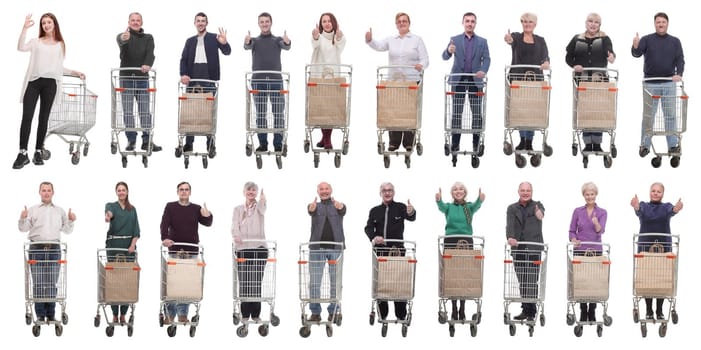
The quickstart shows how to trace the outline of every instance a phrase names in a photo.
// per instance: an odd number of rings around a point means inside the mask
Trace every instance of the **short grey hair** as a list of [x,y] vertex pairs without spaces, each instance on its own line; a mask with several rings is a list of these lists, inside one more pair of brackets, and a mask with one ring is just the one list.
[[584,183],[581,188],[582,196],[587,191],[593,191],[597,196],[598,194],[598,187],[592,182],[586,182],[588,183]]
[[243,190],[245,191],[251,189],[256,189],[254,190],[258,191],[258,186],[256,183],[249,181],[244,184],[244,186]]

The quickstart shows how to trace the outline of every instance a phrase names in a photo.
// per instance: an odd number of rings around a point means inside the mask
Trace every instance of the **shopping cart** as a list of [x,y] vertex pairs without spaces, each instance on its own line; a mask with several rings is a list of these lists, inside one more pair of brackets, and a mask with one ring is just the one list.
[[[126,168],[128,161],[127,156],[141,156],[144,167],[148,167],[148,157],[152,154],[155,122],[156,71],[152,69],[148,72],[148,76],[135,75],[132,73],[141,72],[141,68],[113,68],[111,72],[111,141],[110,150],[112,154],[120,153],[122,162],[122,166]],[[137,148],[130,150],[121,147],[119,134],[128,132],[146,132],[150,135],[146,150]]]
[[[655,168],[660,167],[663,156],[670,157],[670,165],[674,168],[678,167],[680,162],[682,134],[686,131],[688,96],[685,91],[683,81],[675,82],[670,78],[645,78],[643,82],[643,136],[650,141],[650,145],[655,156],[651,161],[651,165]],[[669,144],[675,140],[679,142],[676,147],[672,146],[666,153],[657,151],[651,139],[655,136],[665,136]],[[650,149],[642,145],[639,151],[639,156],[644,157],[649,153]]]
[[[414,150],[420,156],[423,152],[420,136],[423,90],[423,71],[419,72],[415,70],[413,66],[393,65],[391,66],[381,66],[377,68],[377,135],[378,139],[377,148],[379,154],[383,156],[385,168],[389,168],[391,155],[404,155],[407,168],[409,168],[411,163],[410,157]],[[389,133],[396,132],[410,132],[414,135],[411,147],[407,148],[403,151],[399,151],[399,148],[391,150],[385,147],[383,136],[385,132]],[[405,74],[407,70],[412,71],[411,75]],[[398,147],[402,145],[393,145]]]
[[[262,169],[262,155],[275,155],[278,170],[282,168],[282,157],[287,157],[287,137],[289,113],[289,73],[276,71],[254,71],[246,73],[246,128],[247,134],[246,153],[247,157],[255,154],[257,168]],[[258,134],[266,134],[275,133],[274,142],[280,142],[280,147],[274,147],[273,152],[261,147],[254,149],[254,137]]]
[[[258,324],[258,333],[265,338],[269,332],[269,325],[278,326],[280,321],[279,317],[274,313],[276,288],[276,269],[277,261],[276,257],[277,245],[276,241],[256,240],[243,240],[241,247],[255,246],[256,248],[239,250],[234,242],[232,246],[233,265],[233,325],[243,324],[237,328],[236,333],[239,337],[247,337],[249,325]],[[250,319],[242,316],[242,303],[264,303],[269,306],[269,320],[257,318]]]
[[[94,326],[99,328],[101,321],[101,315],[104,315],[107,326],[104,331],[108,337],[112,337],[116,326],[126,326],[129,338],[133,335],[134,315],[135,305],[138,301],[140,269],[137,253],[129,254],[128,249],[118,248],[97,249],[98,295],[98,303],[96,315],[94,319]],[[111,317],[113,308],[121,305],[128,305],[131,311],[127,323],[115,322]]]
[[[87,89],[85,81],[78,78],[66,75],[63,78],[60,95],[61,102],[52,109],[48,122],[47,137],[51,135],[55,135],[69,145],[68,151],[71,156],[71,161],[73,165],[79,164],[82,146],[82,155],[87,156],[90,144],[86,134],[95,125],[96,119],[96,111],[97,95]],[[42,149],[42,158],[47,161],[52,153],[47,149]]]
[[[446,74],[444,81],[445,103],[445,111],[444,126],[445,136],[444,152],[445,156],[452,155],[452,165],[456,166],[458,155],[470,155],[472,168],[478,168],[480,164],[480,158],[484,153],[484,133],[485,129],[487,100],[486,96],[487,90],[487,77],[478,80],[475,74],[458,73],[460,74]],[[464,135],[472,135],[472,149],[460,150],[459,142],[452,142],[456,138]]]
[[[512,65],[505,68],[505,91],[504,134],[503,151],[506,156],[514,154],[516,166],[522,169],[526,164],[526,155],[530,156],[530,162],[532,166],[537,167],[541,164],[542,155],[548,157],[552,155],[553,151],[552,147],[547,144],[551,84],[551,72],[547,70],[541,72],[540,66],[532,65]],[[542,134],[542,149],[529,149],[519,150],[514,148],[512,135],[513,131],[527,131],[538,132]]]
[[[208,158],[214,158],[216,154],[215,141],[218,105],[218,97],[219,85],[218,81],[199,79],[191,79],[189,84],[178,83],[179,92],[178,103],[178,146],[175,150],[175,156],[178,158],[183,156],[185,169],[189,168],[189,157],[202,157],[203,168],[208,168]],[[208,141],[205,152],[194,151],[194,141],[193,144],[193,149],[184,149],[187,136],[206,136]]]
[[[505,245],[504,270],[504,324],[509,326],[509,332],[512,337],[516,334],[516,324],[528,326],[529,335],[532,338],[537,319],[541,326],[545,325],[544,305],[546,280],[548,248],[547,244],[535,242],[520,241],[518,247],[512,247],[508,244]],[[520,320],[512,319],[509,307],[512,302],[531,303],[535,305],[536,310],[535,317]]]
[[[581,337],[584,326],[596,326],[598,337],[602,336],[604,326],[610,326],[613,318],[607,314],[609,292],[610,270],[610,247],[607,243],[581,241],[578,246],[573,243],[567,243],[567,286],[568,306],[566,319],[569,326],[574,325],[574,333],[577,337]],[[576,306],[580,303],[589,304],[589,308],[594,304],[601,304],[603,310],[602,321],[576,319]],[[593,249],[582,249],[582,247],[597,247]]]
[[[37,338],[40,334],[42,325],[54,326],[56,336],[61,336],[63,332],[63,325],[68,324],[68,316],[66,312],[67,278],[67,244],[55,241],[33,241],[24,243],[25,298],[25,325],[32,325],[32,333]],[[58,321],[52,318],[38,317],[35,313],[35,306],[39,303],[59,303],[61,311],[61,317]]]
[[[644,234],[635,234],[633,239],[634,255],[633,294],[633,318],[635,323],[640,323],[642,337],[647,337],[647,323],[660,324],[658,331],[660,337],[665,337],[670,318],[673,324],[678,324],[678,315],[676,305],[679,247],[679,236],[662,233],[646,233]],[[640,317],[639,302],[647,298],[666,299],[669,303],[666,317],[659,319],[644,317]]]
[[[453,337],[455,333],[455,325],[469,325],[471,337],[475,337],[477,333],[477,325],[481,323],[481,312],[483,289],[484,251],[484,238],[479,236],[463,235],[451,235],[438,237],[439,279],[439,303],[438,320],[440,324],[448,323],[450,336]],[[458,315],[448,315],[448,302],[457,301],[474,301],[477,309],[470,319],[464,318],[464,310]]]
[[[584,169],[588,167],[589,155],[602,156],[605,168],[610,168],[613,160],[617,155],[617,149],[615,145],[615,133],[617,117],[618,74],[617,70],[602,68],[584,68],[582,72],[573,72],[573,113],[572,126],[573,132],[572,155],[576,157],[578,152],[582,153]],[[582,147],[584,133],[608,133],[610,141],[610,151],[598,150],[591,148]]]
[[411,324],[413,301],[415,290],[416,260],[416,243],[412,241],[385,239],[383,245],[373,246],[372,269],[372,302],[370,316],[370,325],[375,324],[376,308],[379,312],[379,302],[406,302],[406,317],[394,319],[378,317],[377,321],[381,326],[381,336],[386,337],[389,323],[401,324],[401,332],[403,337],[407,336],[408,328]]
[[[170,247],[161,247],[161,298],[159,320],[159,325],[162,327],[167,324],[167,335],[173,338],[176,334],[177,326],[189,326],[189,336],[194,338],[199,322],[200,303],[203,296],[203,288],[205,264],[204,257],[204,249],[202,245],[176,242]],[[190,304],[196,307],[195,315],[189,320],[182,320],[174,314],[169,313],[168,305]]]
[[[305,67],[306,77],[305,132],[304,148],[305,154],[312,150],[314,157],[314,168],[318,167],[320,159],[320,153],[334,154],[334,164],[336,168],[340,167],[341,161],[341,155],[347,155],[349,144],[348,138],[349,132],[351,97],[352,65],[344,65],[310,64]],[[342,148],[327,148],[314,145],[312,134],[315,129],[338,129],[342,134]]]
[[[316,241],[307,243],[301,243],[299,247],[299,258],[298,262],[299,272],[299,291],[302,326],[299,331],[300,337],[309,337],[312,325],[325,326],[327,337],[332,337],[334,324],[340,327],[342,323],[341,311],[342,289],[343,254],[344,243],[325,241]],[[331,303],[328,320],[312,320],[307,317],[307,305],[316,303]]]

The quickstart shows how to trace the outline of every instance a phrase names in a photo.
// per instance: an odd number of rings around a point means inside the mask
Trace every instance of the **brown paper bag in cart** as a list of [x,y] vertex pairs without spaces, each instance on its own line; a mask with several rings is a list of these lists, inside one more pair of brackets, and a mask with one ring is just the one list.
[[322,78],[309,78],[307,89],[307,115],[306,126],[331,127],[344,127],[348,124],[347,119],[347,105],[346,107],[348,88],[346,84],[346,78],[329,76]]
[[417,129],[418,125],[418,119],[419,87],[415,81],[381,81],[377,88],[377,128],[392,130],[397,129]]
[[414,286],[415,258],[404,256],[400,256],[398,248],[392,248],[389,256],[381,256],[377,257],[376,284],[376,289],[373,298],[379,300],[408,300],[413,299]]
[[102,294],[99,298],[99,302],[108,304],[127,303],[134,303],[138,302],[139,281],[140,268],[137,262],[133,261],[125,261],[124,257],[117,257],[116,261],[112,262],[108,262],[103,266],[101,266],[102,270],[100,274],[102,281],[100,281],[103,288],[101,290]]
[[460,240],[455,248],[448,248],[444,249],[441,261],[442,266],[440,280],[441,296],[447,298],[481,298],[483,293],[483,254],[482,250],[471,250],[467,242]]
[[202,299],[202,294],[204,267],[204,263],[199,259],[175,258],[167,258],[166,270],[165,268],[166,278],[165,290],[164,292],[165,300],[179,300],[198,301]]
[[593,129],[614,130],[616,127],[616,99],[617,91],[615,82],[597,82],[583,81],[578,83],[581,89],[577,92],[577,104],[576,109],[577,113],[576,124],[576,129]]
[[181,95],[179,106],[179,117],[178,134],[213,134],[214,110],[214,94],[211,92],[186,92]]
[[671,252],[664,252],[663,246],[657,243],[650,246],[649,251],[640,253],[635,256],[635,262],[634,295],[645,297],[671,297],[675,296],[675,290],[674,286],[677,272],[675,266],[677,257]]
[[584,300],[607,301],[609,296],[609,280],[610,262],[608,257],[601,255],[597,256],[592,253],[587,252],[584,256],[574,256],[570,264],[568,280],[568,300]]
[[548,82],[541,80],[528,80],[529,75],[528,72],[524,75],[525,80],[513,80],[508,88],[509,102],[507,107],[509,112],[505,127],[510,128],[545,128],[548,126],[549,100],[549,95],[550,91]]

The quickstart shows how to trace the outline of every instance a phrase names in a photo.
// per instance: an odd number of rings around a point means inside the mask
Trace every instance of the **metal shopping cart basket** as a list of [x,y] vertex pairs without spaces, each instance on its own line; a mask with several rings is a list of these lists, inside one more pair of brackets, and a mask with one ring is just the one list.
[[[640,323],[642,337],[647,337],[647,323],[659,324],[658,332],[660,337],[665,337],[670,319],[673,324],[678,324],[678,314],[676,308],[679,250],[679,236],[661,233],[634,234],[633,246],[634,251],[633,292],[633,318],[635,323]],[[666,317],[658,318],[648,315],[641,317],[639,305],[640,301],[649,298],[667,300],[669,305]]]
[[[549,119],[550,96],[551,86],[551,74],[549,70],[542,71],[539,65],[512,65],[505,68],[505,91],[504,134],[503,151],[506,156],[514,154],[516,166],[522,169],[526,164],[526,155],[530,157],[530,164],[535,167],[541,165],[542,155],[548,157],[552,155],[553,149],[547,142]],[[528,131],[542,133],[542,149],[526,147],[522,150],[514,148],[512,135],[513,131]]]
[[[660,168],[663,156],[670,157],[670,165],[674,168],[678,167],[680,163],[682,134],[686,132],[688,97],[685,91],[683,81],[676,82],[669,78],[645,78],[643,82],[643,122],[642,126],[643,137],[648,140],[655,156],[651,160],[651,165],[655,168]],[[667,152],[661,152],[656,149],[652,140],[656,136],[665,136],[669,147]],[[639,155],[644,158],[651,150],[644,145],[640,146]],[[669,143],[677,141],[676,146]]]
[[[278,170],[282,168],[282,157],[287,157],[287,137],[289,113],[289,73],[276,71],[254,71],[246,73],[246,130],[247,134],[246,153],[247,157],[255,154],[257,168],[262,169],[262,155],[275,155]],[[254,148],[254,136],[269,133],[274,133],[273,151],[268,150],[268,146],[260,144],[258,148]]]
[[[258,325],[258,333],[264,337],[268,335],[270,325],[279,326],[280,318],[274,313],[276,289],[277,242],[273,241],[259,240],[243,240],[240,245],[232,244],[233,264],[233,325],[241,324],[235,332],[240,337],[247,337],[249,325]],[[242,317],[242,307],[243,303],[265,303],[269,309],[269,319]]]
[[[604,168],[610,168],[613,160],[617,155],[617,149],[615,145],[615,133],[617,118],[618,74],[617,70],[602,68],[584,68],[582,72],[573,72],[572,78],[573,88],[573,113],[572,126],[573,132],[572,155],[576,156],[580,151],[583,161],[583,167],[587,169],[590,155],[603,157]],[[583,137],[592,137],[583,134],[589,133],[605,133],[609,135],[610,143],[609,151],[593,148],[594,143],[599,146],[600,142],[591,143],[583,147]]]
[[[484,133],[485,129],[487,100],[486,96],[487,90],[487,77],[477,78],[475,74],[461,73],[457,74],[446,74],[444,81],[445,102],[444,135],[445,139],[444,152],[445,156],[452,155],[452,165],[456,166],[458,155],[470,155],[472,168],[478,168],[480,164],[480,158],[484,153]],[[463,135],[472,135],[472,149],[461,150],[459,138]]]
[[[202,245],[176,242],[170,247],[161,247],[161,298],[159,320],[159,325],[162,327],[167,324],[167,335],[173,338],[176,334],[177,326],[190,326],[189,331],[190,337],[194,337],[199,321],[200,303],[203,297],[203,288],[205,264],[204,257],[204,249]],[[169,304],[190,304],[196,307],[195,315],[189,320],[181,320],[173,314],[169,314],[168,309]]]
[[[94,326],[99,328],[101,321],[101,315],[104,315],[107,326],[104,331],[108,337],[112,337],[116,326],[126,326],[129,338],[133,335],[135,305],[138,301],[139,289],[140,268],[136,251],[130,254],[127,249],[119,248],[97,249],[97,265],[98,281],[97,290],[98,302],[96,315],[94,319]],[[108,307],[117,307],[127,304],[131,311],[128,319],[124,324],[120,321],[116,322],[109,317],[113,314],[108,312]]]
[[[314,157],[314,168],[318,167],[321,153],[334,154],[334,164],[336,168],[340,167],[342,155],[348,154],[349,141],[348,141],[350,118],[351,96],[352,66],[345,65],[310,64],[305,67],[306,77],[305,132],[304,148],[305,154],[312,150]],[[342,134],[341,148],[327,148],[323,145],[314,145],[312,134],[315,129],[324,129],[339,130]]]
[[[68,316],[66,312],[67,278],[67,244],[55,241],[32,241],[24,244],[25,299],[25,325],[32,325],[32,333],[37,338],[40,334],[42,325],[54,326],[56,336],[61,336],[63,332],[63,325],[68,324]],[[35,306],[39,303],[56,303],[60,305],[61,316],[58,320],[51,317],[38,317],[35,313]]]
[[[545,325],[544,305],[546,281],[548,248],[547,244],[535,242],[520,241],[518,247],[512,247],[508,244],[505,245],[504,268],[504,323],[509,326],[509,332],[512,337],[516,334],[516,325],[524,325],[528,327],[529,336],[533,336],[536,320],[540,322],[541,327]],[[534,304],[536,311],[534,316],[518,320],[511,318],[509,308],[512,302],[528,303]]]
[[[449,334],[452,338],[455,333],[455,325],[469,325],[471,337],[475,337],[477,333],[477,326],[481,321],[481,311],[483,291],[484,253],[484,238],[479,236],[463,235],[451,235],[438,237],[439,295],[439,303],[438,320],[440,324],[448,323]],[[466,301],[473,301],[476,305],[476,310],[470,319],[466,319],[463,306]],[[456,302],[461,301],[460,312],[456,314],[454,309],[449,318],[448,309],[448,303]]]
[[[422,155],[423,149],[420,137],[423,90],[423,72],[416,71],[413,66],[397,65],[381,66],[377,68],[377,135],[378,139],[377,148],[378,152],[383,158],[385,168],[389,168],[391,155],[404,155],[407,168],[411,165],[411,155],[415,149],[418,156]],[[414,134],[411,146],[402,151],[398,150],[401,145],[392,145],[386,148],[382,137],[385,132],[389,134],[397,132]]]
[[381,336],[385,337],[388,330],[388,324],[392,323],[401,325],[401,332],[403,337],[407,336],[408,328],[411,324],[413,300],[415,292],[416,260],[416,243],[412,241],[385,239],[383,245],[373,246],[372,267],[372,302],[370,316],[370,325],[374,325],[376,312],[380,302],[406,302],[406,317],[394,319],[378,317],[377,321],[381,326]]
[[[75,77],[68,76],[64,76],[61,87],[60,98],[60,103],[53,107],[48,122],[47,136],[55,135],[69,145],[68,151],[71,156],[71,161],[73,165],[79,164],[82,146],[82,155],[87,156],[90,144],[86,134],[95,125],[96,119],[96,113],[97,95],[88,89],[87,90],[85,81]],[[51,157],[51,152],[47,149],[42,149],[42,159],[47,160]]]
[[[148,167],[148,158],[152,153],[155,123],[156,71],[150,70],[147,76],[133,75],[137,72],[141,72],[141,68],[114,68],[111,72],[111,130],[111,141],[110,150],[112,154],[120,153],[122,162],[122,166],[126,168],[128,161],[127,156],[141,156],[144,167]],[[150,136],[145,148],[129,150],[121,147],[119,134],[129,132],[147,132]]]
[[[317,241],[306,243],[301,243],[299,247],[299,258],[298,262],[299,274],[299,291],[302,326],[299,331],[300,336],[305,338],[309,336],[313,325],[325,326],[327,337],[333,336],[333,325],[341,326],[342,321],[341,312],[342,288],[343,254],[344,243],[325,241]],[[322,319],[314,320],[307,317],[307,305],[315,303],[329,303],[329,315],[326,321]]]
[[[581,241],[578,245],[571,242],[567,244],[567,290],[568,304],[566,320],[568,325],[574,325],[574,333],[577,337],[581,337],[584,326],[596,326],[598,337],[602,336],[604,326],[610,326],[612,322],[612,317],[608,315],[609,284],[610,278],[610,247],[607,243]],[[601,304],[603,312],[601,321],[596,321],[586,317],[593,313],[591,309],[577,321],[576,314],[576,305],[580,303],[589,304],[590,309],[593,304]]]
[[[208,158],[214,158],[216,155],[216,146],[215,148],[218,105],[218,97],[219,85],[218,81],[199,79],[191,79],[189,84],[178,83],[179,94],[178,99],[178,146],[175,150],[175,156],[178,158],[183,156],[185,169],[189,167],[190,157],[202,157],[203,168],[208,168]],[[190,136],[206,136],[208,141],[205,152],[194,151],[193,149],[185,149],[186,138]]]

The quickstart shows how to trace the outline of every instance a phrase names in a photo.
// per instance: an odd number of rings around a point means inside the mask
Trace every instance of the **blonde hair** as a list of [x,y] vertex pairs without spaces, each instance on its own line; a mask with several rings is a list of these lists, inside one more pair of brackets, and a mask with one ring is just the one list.
[[533,13],[529,12],[525,12],[527,13],[522,14],[520,18],[521,21],[532,21],[535,23],[537,23],[537,15]]

